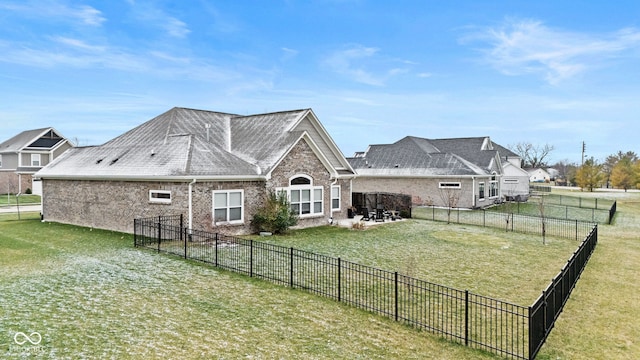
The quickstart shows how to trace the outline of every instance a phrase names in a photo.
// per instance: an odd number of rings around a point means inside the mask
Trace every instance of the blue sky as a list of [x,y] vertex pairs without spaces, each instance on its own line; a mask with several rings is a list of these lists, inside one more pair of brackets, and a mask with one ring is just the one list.
[[582,140],[586,143],[587,155],[600,160],[620,150],[639,153],[640,75],[640,1],[426,1],[319,0],[315,1],[158,1],[136,0],[87,1],[65,0],[0,0],[0,142],[26,129],[52,126],[81,145],[98,145],[176,106],[244,114],[311,108],[347,157],[371,144],[392,143],[408,135],[430,138],[489,136],[503,146],[524,142],[555,146],[550,161],[580,162]]

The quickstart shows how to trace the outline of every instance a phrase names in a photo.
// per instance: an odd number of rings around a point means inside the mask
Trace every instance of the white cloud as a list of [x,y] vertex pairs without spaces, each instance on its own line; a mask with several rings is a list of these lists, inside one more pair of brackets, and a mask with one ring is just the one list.
[[168,34],[174,37],[181,38],[186,37],[191,31],[188,29],[187,24],[182,21],[172,17],[167,17],[164,27]]
[[182,38],[186,37],[191,31],[186,23],[181,20],[166,13],[152,2],[130,2],[134,16],[142,22],[150,26],[163,29],[170,37]]
[[475,40],[480,40],[488,42],[490,46],[482,51],[486,54],[484,59],[501,72],[508,75],[520,75],[530,73],[543,76],[548,83],[555,84],[603,65],[605,60],[621,56],[626,51],[640,48],[640,31],[632,28],[625,29],[609,34],[592,34],[575,32],[551,28],[539,21],[527,20],[508,20],[503,26],[486,29],[479,33],[465,37],[462,41]]
[[383,85],[383,80],[364,69],[364,62],[375,55],[380,50],[372,47],[364,47],[359,45],[347,49],[335,52],[328,57],[325,62],[333,71],[346,76],[357,82],[378,86]]
[[58,36],[52,36],[51,39],[56,42],[73,48],[91,52],[104,52],[107,48],[104,46],[92,45],[82,40],[73,38]]
[[41,2],[43,1],[26,1],[18,4],[14,3],[10,3],[0,4],[0,8],[12,12],[19,13],[24,17],[44,19],[48,21],[65,20],[73,20],[85,25],[96,26],[100,26],[106,19],[102,16],[102,12],[90,6],[85,5],[73,7],[59,2],[53,1]]

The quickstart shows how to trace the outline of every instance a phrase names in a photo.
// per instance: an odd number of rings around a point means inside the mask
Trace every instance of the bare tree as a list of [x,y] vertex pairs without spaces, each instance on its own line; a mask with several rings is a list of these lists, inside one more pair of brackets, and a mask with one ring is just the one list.
[[509,228],[509,224],[513,217],[513,203],[515,200],[515,190],[514,186],[503,186],[503,192],[505,192],[505,202],[503,206],[504,211],[505,223],[505,231],[508,232]]
[[547,144],[543,145],[536,145],[526,142],[521,142],[514,145],[509,145],[507,146],[510,150],[519,155],[523,162],[522,167],[525,168],[538,168],[547,166],[547,161],[550,154],[554,149],[552,145]]
[[444,204],[447,208],[447,223],[450,224],[450,218],[452,209],[456,207],[459,201],[461,195],[461,190],[459,187],[449,186],[442,186],[442,184],[439,188],[439,194],[440,198]]
[[540,195],[540,200],[538,204],[539,214],[540,212],[541,227],[542,235],[543,245],[546,245],[546,223],[545,210],[544,201],[545,195]]

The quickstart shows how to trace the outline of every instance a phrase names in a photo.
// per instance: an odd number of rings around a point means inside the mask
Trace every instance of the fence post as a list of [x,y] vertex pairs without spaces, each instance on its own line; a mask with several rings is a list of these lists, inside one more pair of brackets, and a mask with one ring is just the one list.
[[513,213],[511,215],[511,230],[513,233],[514,229],[515,217]]
[[218,239],[218,233],[215,233],[215,266],[218,267]]
[[395,275],[395,321],[398,321],[398,273],[396,270]]
[[250,277],[253,277],[253,240],[250,240]]
[[528,306],[528,334],[529,342],[528,340],[529,346],[527,359],[532,360],[533,358],[533,353],[535,352],[534,337],[533,335],[534,331],[532,319],[532,306]]
[[337,289],[338,295],[337,293],[338,302],[341,302],[341,258],[338,258],[337,262],[338,266],[337,272],[338,284],[338,291]]
[[290,249],[290,287],[293,288],[294,286],[294,260],[293,255],[294,249],[292,246]]
[[577,242],[578,239],[578,221],[576,218],[575,223],[575,238]]
[[[184,258],[186,259],[188,258],[187,253],[187,236],[188,238],[187,232],[187,228],[183,228],[181,225],[180,232],[182,239],[183,237],[184,245]],[[184,235],[183,233],[184,231]]]
[[465,331],[464,335],[465,339],[465,346],[468,346],[468,335],[469,321],[468,323],[469,315],[469,294],[468,290],[465,290]]
[[158,227],[157,232],[158,242],[158,246],[157,251],[160,252],[161,250],[161,237],[162,233],[161,228],[160,216],[158,219],[158,224],[157,222]]
[[138,223],[138,219],[134,219],[134,247],[137,247],[137,241]]

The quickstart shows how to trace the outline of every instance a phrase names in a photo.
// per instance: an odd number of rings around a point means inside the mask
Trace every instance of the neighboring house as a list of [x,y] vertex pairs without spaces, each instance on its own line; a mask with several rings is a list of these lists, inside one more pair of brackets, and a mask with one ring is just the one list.
[[500,148],[498,150],[501,155],[503,171],[501,178],[500,190],[502,195],[506,200],[513,201],[527,201],[529,196],[529,176],[528,172],[520,167],[521,163],[521,158],[510,150],[499,147],[499,145],[493,144]]
[[551,177],[549,173],[545,170],[540,168],[535,168],[537,169],[527,169],[527,171],[529,175],[529,181],[532,182],[536,183],[545,182],[549,182]]
[[505,174],[505,165],[509,170],[508,178],[518,181],[511,182],[518,191],[528,194],[528,186],[526,174],[517,170],[520,160],[514,153],[492,142],[489,137],[441,139],[430,139],[408,136],[392,144],[370,145],[366,152],[357,152],[349,161],[358,174],[352,185],[353,192],[372,193],[378,192],[407,194],[412,196],[413,205],[429,205],[468,208],[486,207],[502,200],[501,179]]
[[40,182],[33,182],[33,174],[54,160],[67,150],[74,146],[52,127],[44,128],[25,131],[1,143],[0,144],[0,192],[17,193],[25,193],[29,188],[33,193],[40,194],[41,189]]
[[43,182],[43,218],[47,220],[128,232],[132,232],[134,218],[164,215],[183,214],[187,227],[236,234],[252,233],[251,220],[256,210],[264,204],[265,197],[269,191],[287,191],[292,207],[299,215],[299,227],[327,224],[327,220],[346,218],[350,203],[351,181],[356,174],[311,109],[245,116],[182,108],[174,108],[100,146],[74,148],[36,174]]
[[555,181],[561,177],[560,175],[560,171],[554,168],[547,168],[546,170],[549,175],[551,181]]

